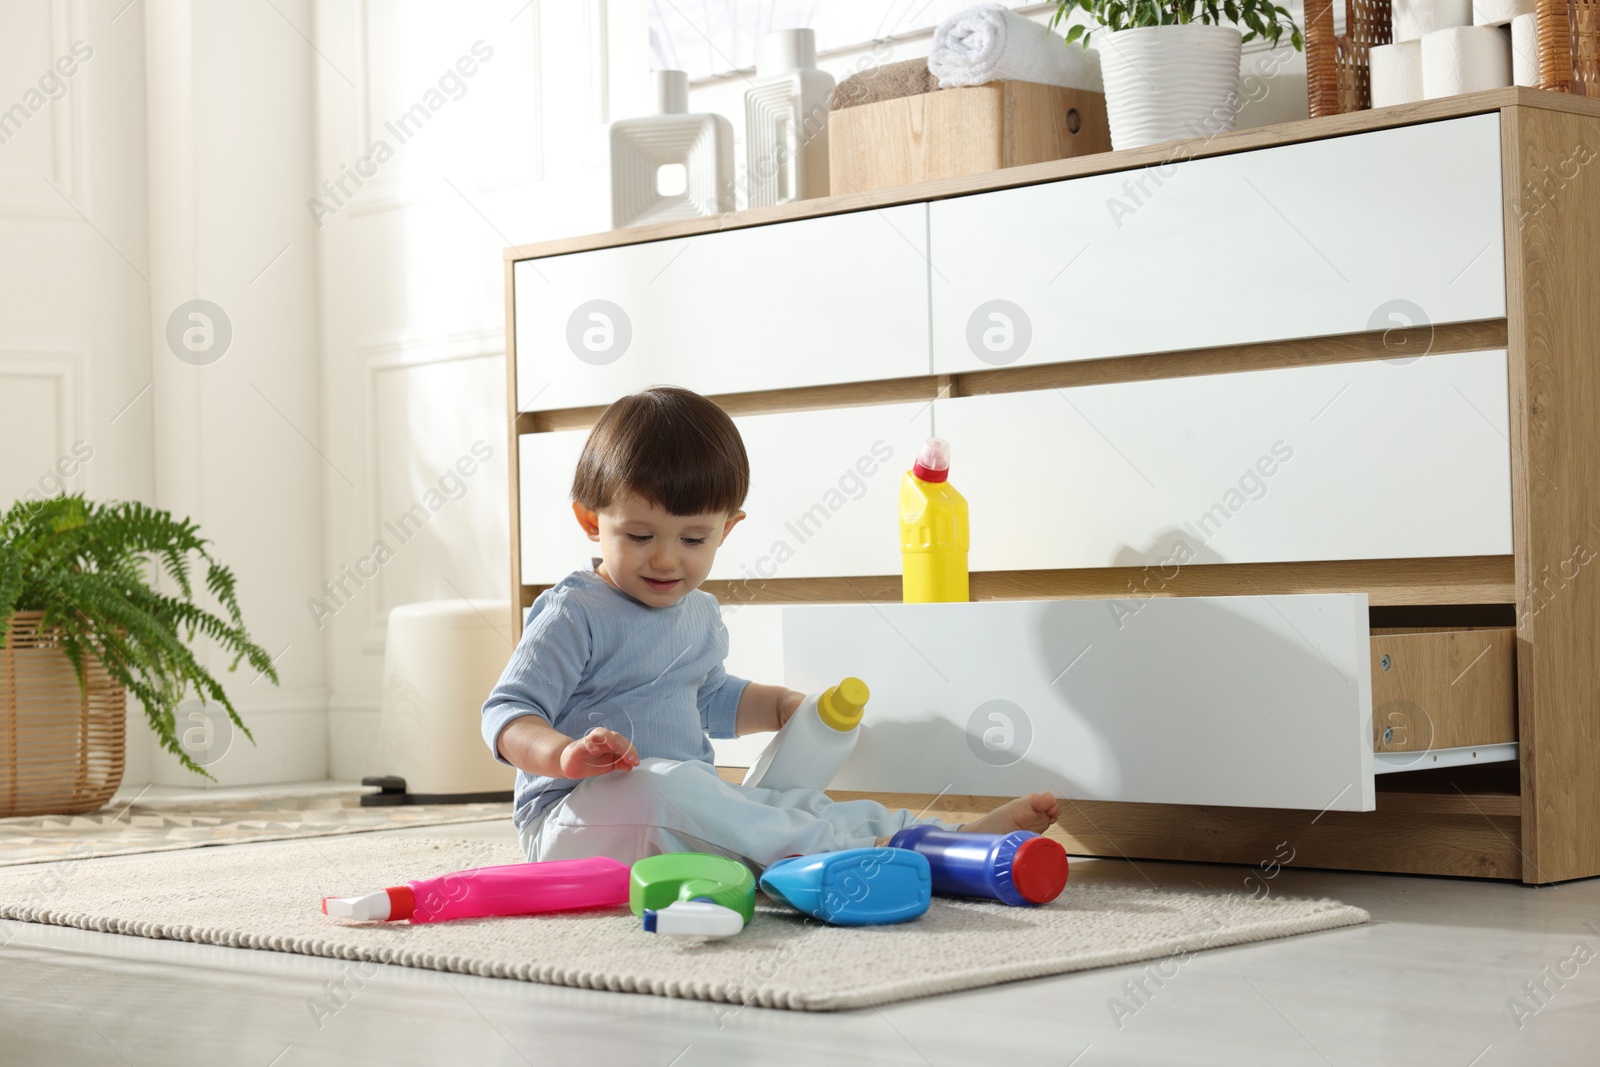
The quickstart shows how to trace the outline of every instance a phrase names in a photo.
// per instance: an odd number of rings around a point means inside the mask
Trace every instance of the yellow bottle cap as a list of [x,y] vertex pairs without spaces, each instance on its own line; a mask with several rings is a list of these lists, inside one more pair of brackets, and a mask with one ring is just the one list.
[[839,732],[847,732],[855,728],[861,720],[864,708],[871,694],[864,680],[852,676],[844,679],[837,685],[826,690],[818,700],[818,715],[825,724]]

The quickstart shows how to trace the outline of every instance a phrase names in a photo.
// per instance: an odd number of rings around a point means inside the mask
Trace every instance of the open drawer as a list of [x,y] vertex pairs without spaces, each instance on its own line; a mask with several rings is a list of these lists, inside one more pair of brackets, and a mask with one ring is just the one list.
[[[1365,594],[1002,601],[940,604],[827,604],[781,608],[785,684],[813,693],[853,674],[874,690],[856,752],[832,783],[836,789],[929,794],[1013,795],[1042,790],[1073,799],[1313,810],[1374,810],[1374,776],[1386,761],[1428,766],[1441,741],[1451,749],[1511,741],[1507,681],[1513,645],[1502,631],[1373,635]],[[1374,705],[1396,719],[1374,722]]]
[[1516,629],[1491,627],[1444,630],[1374,629],[1371,637],[1374,773],[1386,773],[1502,761],[1515,758],[1517,737],[1515,667]]

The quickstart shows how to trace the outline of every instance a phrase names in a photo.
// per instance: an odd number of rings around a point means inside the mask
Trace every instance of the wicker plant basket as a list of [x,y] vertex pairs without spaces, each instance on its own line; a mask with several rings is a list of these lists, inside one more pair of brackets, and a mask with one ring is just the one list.
[[[1313,118],[1371,108],[1368,50],[1391,40],[1391,12],[1389,0],[1345,0],[1346,34],[1334,35],[1333,4],[1341,0],[1307,0],[1305,39],[1309,113]],[[1540,88],[1600,97],[1600,0],[1537,0],[1536,8],[1540,79]]]
[[73,667],[51,633],[39,631],[43,613],[22,611],[14,614],[0,654],[0,817],[88,812],[100,809],[114,794],[122,779],[125,763],[125,693],[92,658],[85,666],[87,692],[81,691]]

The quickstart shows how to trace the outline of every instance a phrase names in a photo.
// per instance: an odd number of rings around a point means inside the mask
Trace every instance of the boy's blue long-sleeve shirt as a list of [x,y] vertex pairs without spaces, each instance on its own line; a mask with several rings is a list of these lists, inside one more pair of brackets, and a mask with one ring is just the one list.
[[[747,680],[725,674],[723,666],[729,638],[716,598],[696,589],[669,607],[649,607],[613,586],[596,572],[597,558],[588,567],[574,572],[536,598],[517,649],[482,709],[482,734],[496,760],[509,765],[498,749],[499,734],[511,720],[524,715],[537,715],[562,733],[577,739],[598,725],[617,731],[633,742],[641,758],[712,761],[714,752],[708,737],[736,737],[736,710]],[[519,769],[516,777],[513,822],[521,828],[579,784],[576,780],[531,775]]]

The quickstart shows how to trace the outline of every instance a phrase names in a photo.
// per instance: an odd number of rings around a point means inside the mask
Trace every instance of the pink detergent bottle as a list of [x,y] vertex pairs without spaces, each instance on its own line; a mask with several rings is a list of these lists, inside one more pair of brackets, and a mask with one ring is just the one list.
[[628,906],[630,890],[630,868],[606,856],[482,867],[420,880],[354,897],[326,897],[321,901],[324,914],[338,918],[393,921],[408,919],[413,923],[488,916],[514,916],[557,911]]

